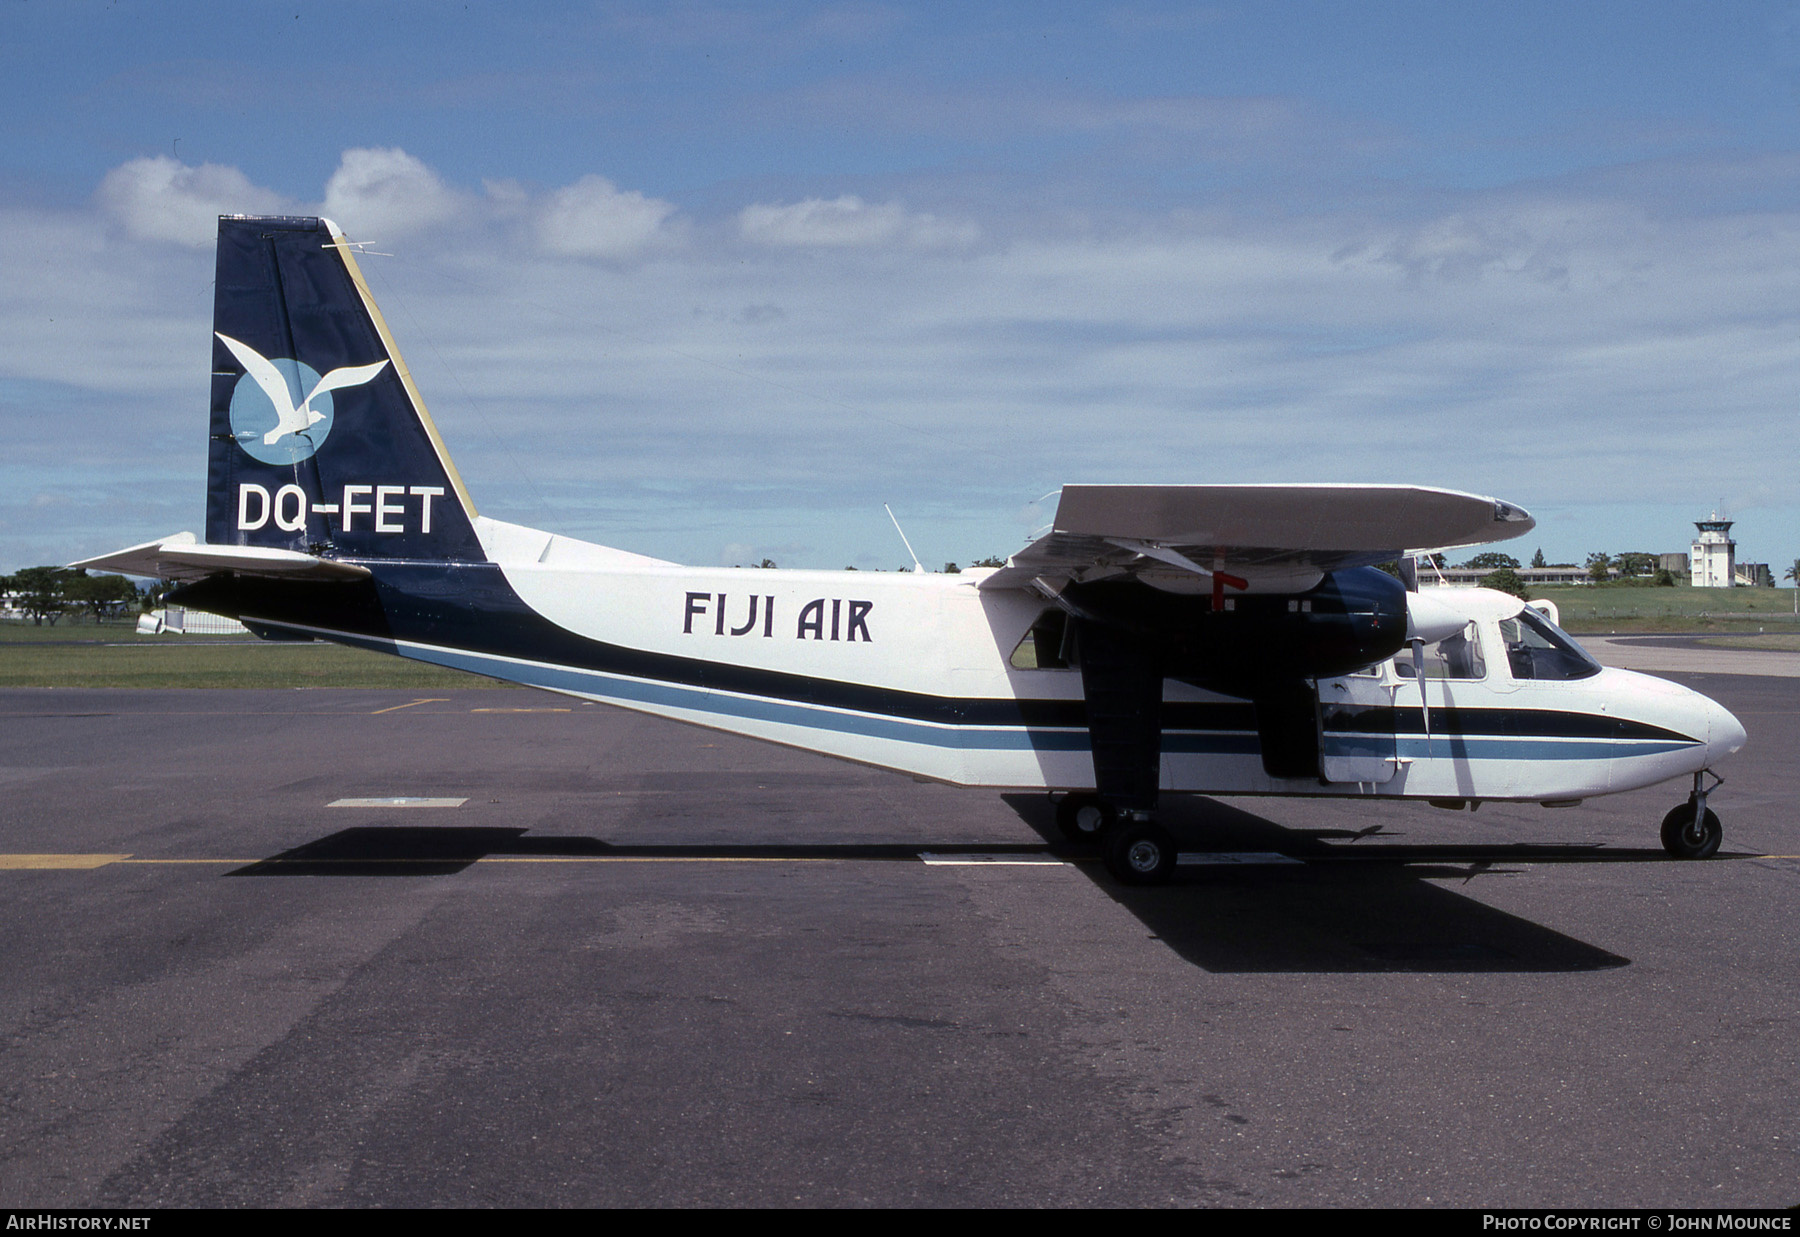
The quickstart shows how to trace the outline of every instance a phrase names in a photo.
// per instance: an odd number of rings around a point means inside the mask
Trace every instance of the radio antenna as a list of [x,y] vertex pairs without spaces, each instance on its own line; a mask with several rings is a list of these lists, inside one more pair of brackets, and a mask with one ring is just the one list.
[[913,572],[918,573],[925,573],[926,570],[920,562],[910,543],[888,504],[884,503],[884,508],[894,525],[913,562]]

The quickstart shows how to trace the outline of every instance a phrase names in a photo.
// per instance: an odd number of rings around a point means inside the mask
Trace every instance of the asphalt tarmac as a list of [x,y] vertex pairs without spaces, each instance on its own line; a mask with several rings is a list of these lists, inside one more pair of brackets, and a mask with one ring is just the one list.
[[1689,864],[1662,857],[1656,823],[1687,789],[1676,785],[1559,810],[1489,804],[1476,813],[1328,800],[1176,800],[1163,816],[1193,850],[1300,860],[1184,866],[1172,887],[1128,891],[1056,838],[1045,797],[959,790],[537,693],[0,691],[0,1206],[740,1205],[1785,1206],[1800,1202],[1800,839],[1795,829],[1800,690],[1788,677],[1678,676],[1736,710],[1752,736],[1713,800],[1727,831],[1720,858]]

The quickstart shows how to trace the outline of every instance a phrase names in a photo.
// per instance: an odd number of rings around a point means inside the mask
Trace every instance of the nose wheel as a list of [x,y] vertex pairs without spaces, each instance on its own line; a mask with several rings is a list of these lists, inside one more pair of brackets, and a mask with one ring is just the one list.
[[[1722,841],[1722,827],[1716,814],[1705,805],[1707,797],[1723,780],[1708,770],[1695,774],[1695,790],[1687,801],[1669,812],[1662,821],[1660,834],[1663,847],[1673,857],[1685,859],[1704,859],[1712,857],[1718,850]],[[1714,779],[1712,787],[1703,787],[1702,778],[1711,775]]]

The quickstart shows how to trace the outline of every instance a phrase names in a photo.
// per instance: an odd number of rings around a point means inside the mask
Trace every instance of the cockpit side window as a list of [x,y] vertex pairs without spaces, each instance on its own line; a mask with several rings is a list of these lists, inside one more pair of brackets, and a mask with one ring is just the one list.
[[1067,616],[1061,609],[1051,608],[1042,612],[1009,657],[1009,663],[1014,669],[1029,670],[1066,670],[1071,668],[1066,654]]
[[1592,676],[1600,672],[1601,666],[1568,636],[1537,611],[1527,608],[1515,617],[1500,621],[1499,627],[1513,679],[1521,680],[1571,681]]
[[[1486,677],[1486,668],[1475,624],[1471,622],[1461,631],[1443,639],[1424,646],[1423,668],[1426,679],[1479,680]],[[1412,654],[1410,648],[1401,651],[1393,658],[1396,676],[1410,680],[1416,675]]]

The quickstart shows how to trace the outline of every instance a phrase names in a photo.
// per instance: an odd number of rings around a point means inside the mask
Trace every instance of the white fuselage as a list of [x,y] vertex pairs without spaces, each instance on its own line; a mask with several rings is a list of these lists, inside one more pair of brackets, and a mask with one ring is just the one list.
[[[483,542],[518,596],[549,623],[609,647],[702,666],[683,680],[407,642],[395,646],[403,655],[956,784],[1016,788],[1082,789],[1095,784],[1079,671],[1014,666],[1013,653],[1048,604],[1025,589],[981,589],[987,571],[940,574],[692,568],[482,519]],[[1424,678],[1426,712],[1406,654],[1357,674],[1320,681],[1322,779],[1277,779],[1265,773],[1253,718],[1239,702],[1169,679],[1164,690],[1169,706],[1218,704],[1210,722],[1182,725],[1208,711],[1170,707],[1160,774],[1163,791],[1556,801],[1627,790],[1694,773],[1743,744],[1744,730],[1727,711],[1698,693],[1660,679],[1611,668],[1568,682],[1513,678],[1498,626],[1520,603],[1484,590],[1440,590],[1437,598],[1466,612],[1482,649],[1480,677]],[[1342,718],[1376,718],[1360,728]]]

